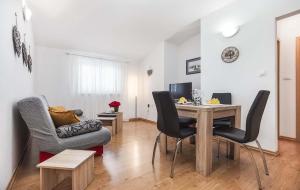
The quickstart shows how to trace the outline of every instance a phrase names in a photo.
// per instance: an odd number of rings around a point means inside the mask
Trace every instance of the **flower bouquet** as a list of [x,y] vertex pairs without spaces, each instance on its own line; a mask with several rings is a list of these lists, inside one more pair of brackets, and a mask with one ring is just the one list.
[[119,106],[120,108],[121,103],[117,101],[111,101],[113,102],[109,103],[109,106],[114,109],[114,112],[118,112],[119,110]]

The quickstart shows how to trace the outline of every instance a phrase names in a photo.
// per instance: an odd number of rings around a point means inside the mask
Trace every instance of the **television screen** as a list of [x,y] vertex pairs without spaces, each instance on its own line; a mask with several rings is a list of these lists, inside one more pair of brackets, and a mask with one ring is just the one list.
[[181,83],[173,84],[169,84],[169,91],[171,95],[174,100],[178,100],[179,98],[184,97],[189,101],[193,100],[192,99],[192,83],[190,82],[186,83]]

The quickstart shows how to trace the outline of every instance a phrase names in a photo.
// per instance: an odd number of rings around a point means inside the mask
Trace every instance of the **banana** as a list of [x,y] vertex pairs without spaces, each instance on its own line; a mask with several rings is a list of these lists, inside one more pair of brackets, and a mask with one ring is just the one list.
[[209,99],[208,104],[220,104],[220,103],[219,99],[215,98],[214,98],[210,100]]
[[179,104],[183,104],[187,103],[187,99],[183,97],[179,98],[178,102]]

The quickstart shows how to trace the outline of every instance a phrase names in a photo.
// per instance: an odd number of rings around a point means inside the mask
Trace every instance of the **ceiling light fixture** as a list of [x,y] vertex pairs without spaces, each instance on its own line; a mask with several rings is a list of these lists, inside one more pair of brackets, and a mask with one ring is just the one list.
[[230,25],[226,25],[223,29],[222,33],[223,37],[228,38],[230,38],[234,36],[239,32],[240,28],[239,26]]

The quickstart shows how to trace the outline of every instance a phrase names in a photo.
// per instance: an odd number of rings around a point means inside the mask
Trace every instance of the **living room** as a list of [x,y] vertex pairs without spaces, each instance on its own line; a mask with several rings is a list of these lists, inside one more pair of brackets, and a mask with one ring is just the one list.
[[[284,46],[278,51],[278,40],[283,38],[284,32],[283,20],[299,14],[300,2],[296,0],[272,0],[258,1],[237,0],[163,1],[111,1],[31,0],[3,0],[0,4],[1,25],[0,30],[0,62],[1,112],[2,130],[0,137],[0,189],[173,189],[300,189],[300,174],[299,150],[300,128],[297,124],[296,96],[284,95],[284,91],[294,93],[296,89],[289,91],[292,87],[284,88],[288,81],[296,81],[294,62],[287,64],[285,57],[280,58],[281,52],[285,53]],[[296,48],[296,54],[288,55],[300,59],[300,54]],[[220,95],[231,97],[228,103],[223,99]],[[288,104],[284,97],[293,97]],[[300,35],[295,31],[292,38]],[[89,169],[80,170],[81,165]],[[285,73],[287,67],[292,69]]]

